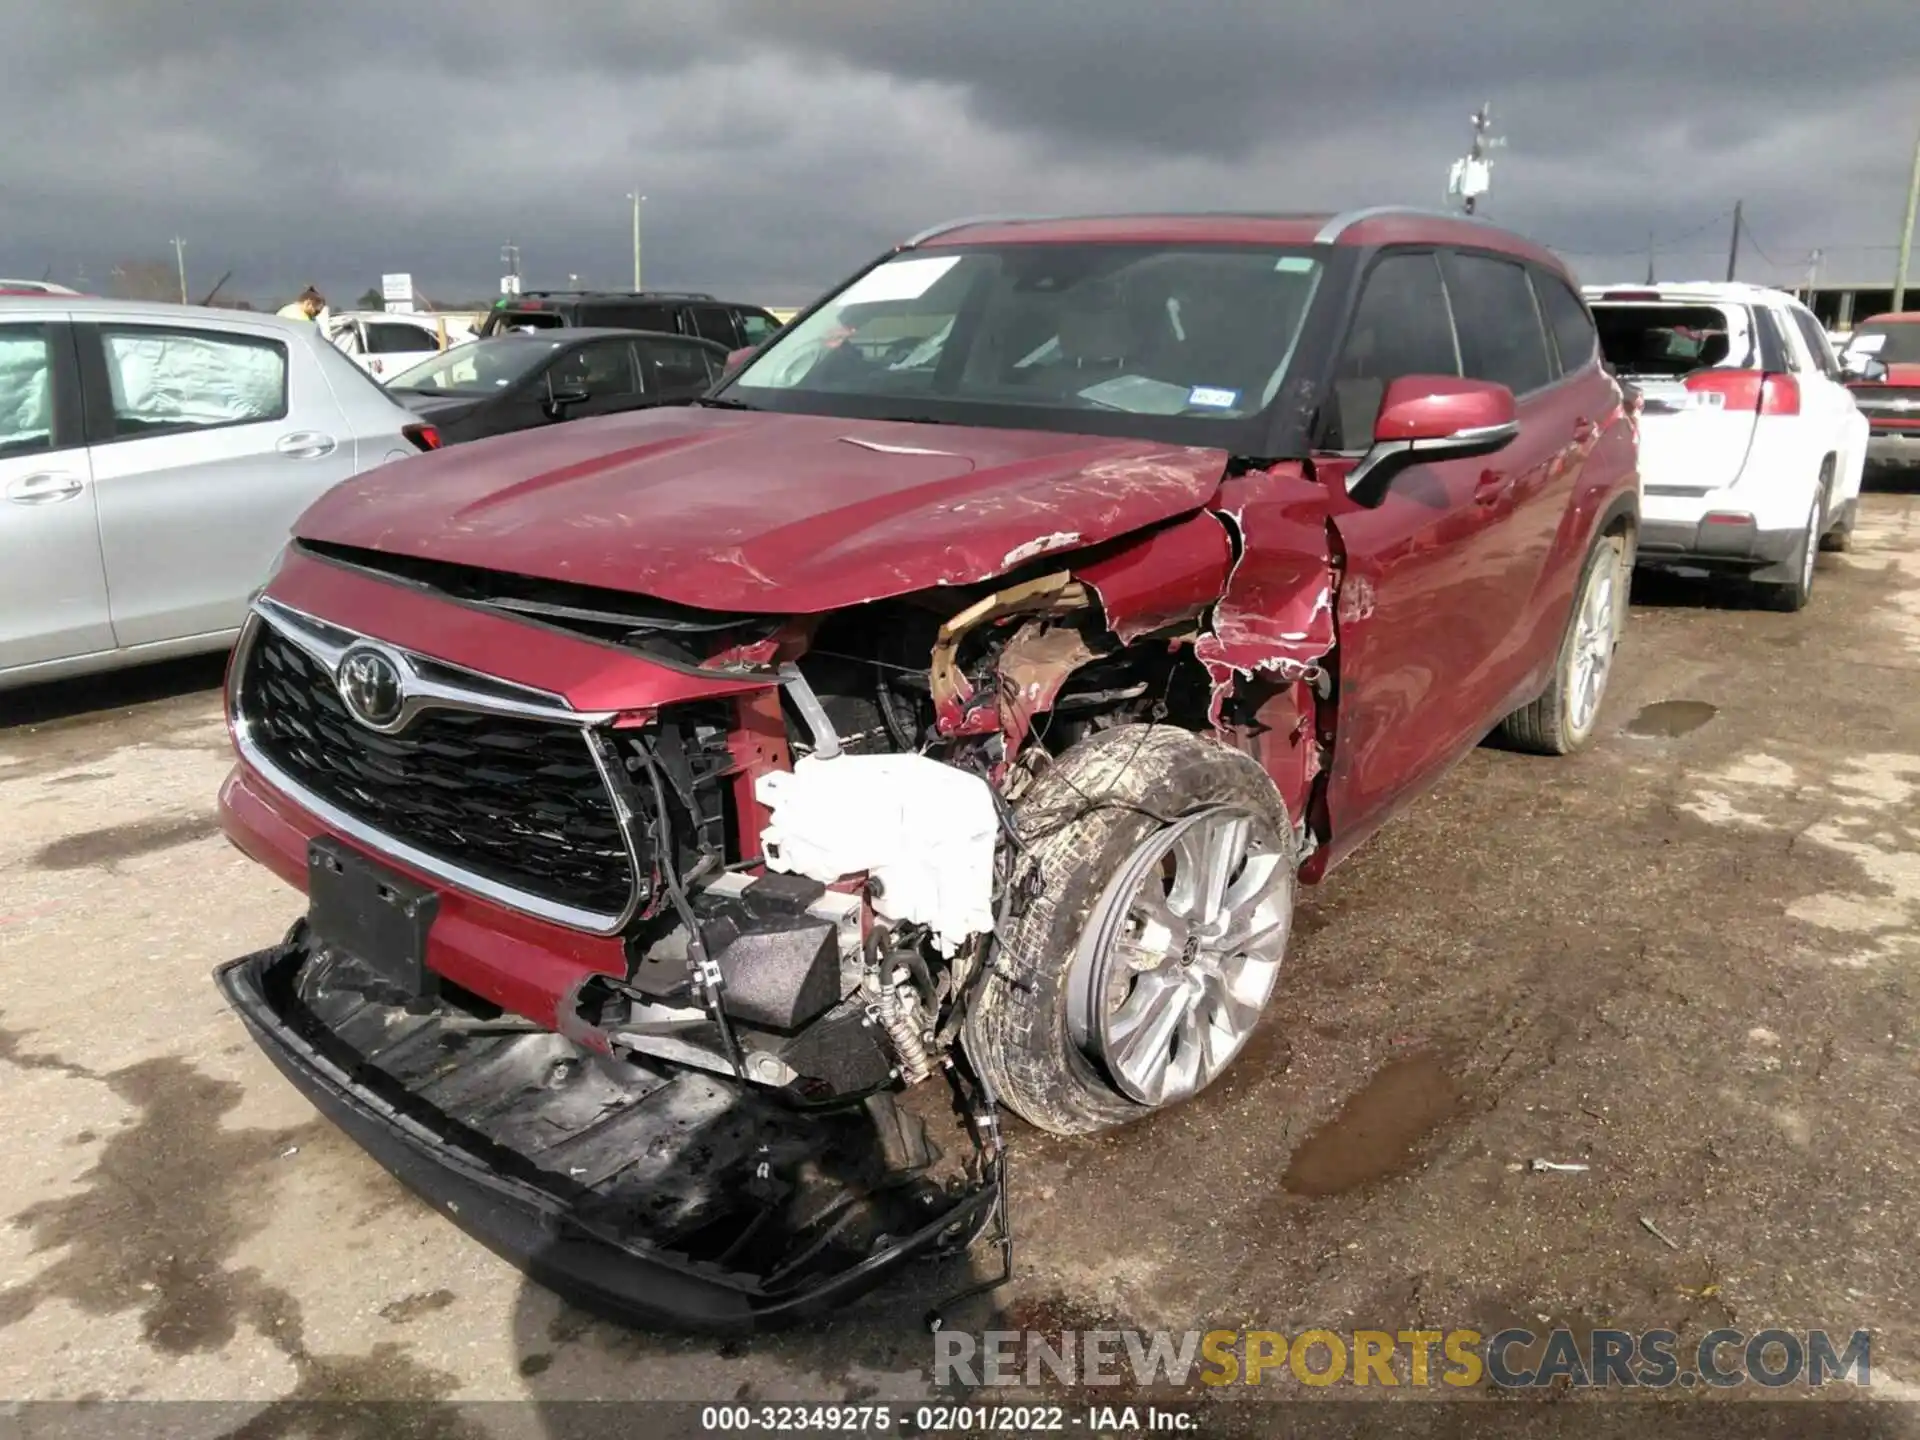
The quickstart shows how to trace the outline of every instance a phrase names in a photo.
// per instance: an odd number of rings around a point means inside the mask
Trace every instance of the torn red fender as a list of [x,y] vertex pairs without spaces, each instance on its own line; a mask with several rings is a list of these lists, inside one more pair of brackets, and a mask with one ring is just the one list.
[[1309,678],[1336,644],[1334,605],[1335,575],[1328,534],[1326,493],[1296,464],[1229,479],[1213,506],[1237,538],[1239,551],[1208,629],[1196,642],[1195,653],[1207,670],[1212,688],[1208,719],[1218,729],[1224,706],[1240,677],[1264,676],[1278,683]]
[[1202,511],[1138,539],[1098,559],[1073,566],[1074,575],[1097,594],[1109,630],[1125,644],[1186,618],[1196,618],[1223,594],[1233,562],[1233,550],[1223,518],[1210,511]]

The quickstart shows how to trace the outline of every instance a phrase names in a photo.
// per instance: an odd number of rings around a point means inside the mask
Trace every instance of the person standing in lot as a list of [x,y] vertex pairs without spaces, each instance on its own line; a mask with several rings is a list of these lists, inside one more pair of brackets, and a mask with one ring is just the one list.
[[310,284],[295,300],[280,308],[277,314],[282,318],[322,323],[327,308],[325,298]]

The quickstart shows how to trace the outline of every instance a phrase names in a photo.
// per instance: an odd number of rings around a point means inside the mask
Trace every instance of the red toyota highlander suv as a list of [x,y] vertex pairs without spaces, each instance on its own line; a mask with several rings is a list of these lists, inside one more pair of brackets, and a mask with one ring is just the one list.
[[928,231],[880,258],[780,332],[695,407],[598,419],[412,458],[341,486],[311,508],[255,605],[230,667],[229,706],[238,762],[220,797],[227,835],[308,897],[283,944],[221,967],[221,987],[280,1069],[386,1166],[528,1272],[586,1304],[636,1320],[727,1329],[821,1313],[904,1259],[1008,1238],[1001,1108],[1055,1133],[1109,1128],[1195,1095],[1234,1061],[1279,982],[1296,897],[1496,727],[1518,748],[1560,755],[1591,739],[1625,607],[1637,518],[1636,430],[1573,282],[1548,251],[1472,220],[1379,209],[1337,217],[1209,215],[971,221]]

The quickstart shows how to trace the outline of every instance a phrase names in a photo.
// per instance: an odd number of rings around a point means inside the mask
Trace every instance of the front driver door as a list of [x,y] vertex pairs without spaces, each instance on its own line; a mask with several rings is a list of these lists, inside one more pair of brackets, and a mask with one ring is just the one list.
[[1386,382],[1407,375],[1461,375],[1460,349],[1436,257],[1429,252],[1397,252],[1379,259],[1368,274],[1344,343],[1321,426],[1322,469],[1334,484],[1333,521],[1345,559],[1335,614],[1338,674],[1336,738],[1325,795],[1332,843],[1314,860],[1321,867],[1335,863],[1482,737],[1502,683],[1501,653],[1510,625],[1511,512],[1505,455],[1416,465],[1396,475],[1381,503],[1369,509],[1346,498],[1343,478],[1368,447]]
[[621,336],[583,343],[558,357],[547,369],[544,392],[557,397],[571,392],[586,398],[565,406],[558,418],[570,420],[615,413],[636,407],[641,401],[642,391],[633,358],[631,341]]

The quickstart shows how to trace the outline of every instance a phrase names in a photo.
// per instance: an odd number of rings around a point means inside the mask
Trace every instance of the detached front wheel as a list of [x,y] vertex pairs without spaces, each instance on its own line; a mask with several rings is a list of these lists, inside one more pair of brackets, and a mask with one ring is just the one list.
[[1021,851],[1013,883],[1028,899],[1000,939],[997,973],[986,975],[967,1030],[968,1053],[1002,1100],[1032,1124],[1055,1133],[1086,1133],[1127,1122],[1196,1094],[1217,1078],[1244,1048],[1274,988],[1291,930],[1297,860],[1290,821],[1266,773],[1246,755],[1169,726],[1124,726],[1099,733],[1067,753],[1039,778],[1020,806]]

